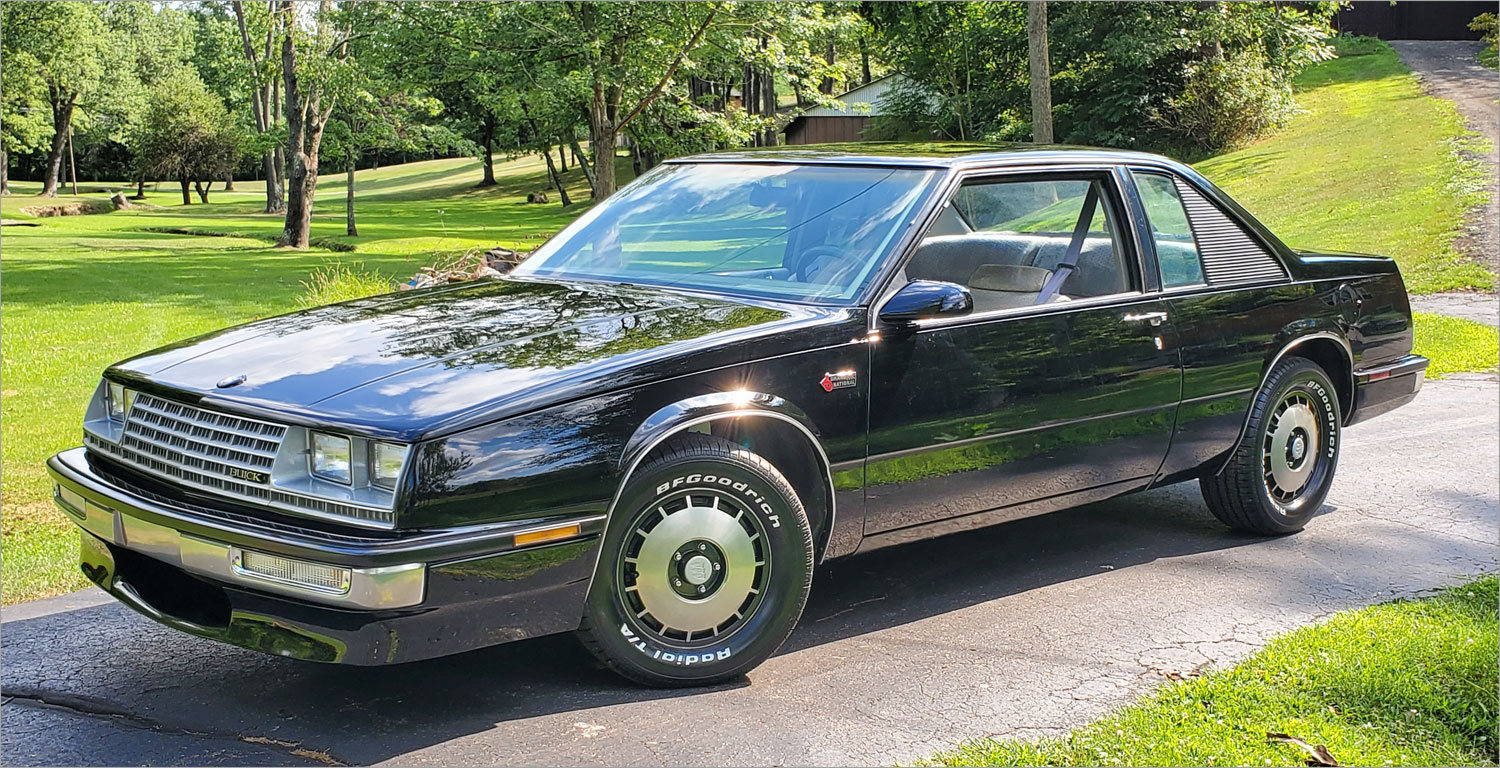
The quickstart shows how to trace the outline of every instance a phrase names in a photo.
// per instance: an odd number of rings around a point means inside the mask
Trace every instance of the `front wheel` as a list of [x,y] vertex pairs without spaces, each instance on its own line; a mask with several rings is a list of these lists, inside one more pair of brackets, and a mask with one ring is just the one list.
[[1258,534],[1277,535],[1300,531],[1318,510],[1329,492],[1338,460],[1341,414],[1336,390],[1321,366],[1306,358],[1288,357],[1275,366],[1252,404],[1249,423],[1227,466],[1218,474],[1200,479],[1202,494],[1211,512],[1222,522],[1235,529]]
[[635,682],[664,687],[707,685],[741,676],[768,658],[788,636],[798,620],[810,589],[813,567],[812,535],[802,504],[784,476],[763,458],[723,438],[689,432],[673,439],[659,456],[641,468],[623,491],[605,535],[581,630],[585,645],[610,668]]

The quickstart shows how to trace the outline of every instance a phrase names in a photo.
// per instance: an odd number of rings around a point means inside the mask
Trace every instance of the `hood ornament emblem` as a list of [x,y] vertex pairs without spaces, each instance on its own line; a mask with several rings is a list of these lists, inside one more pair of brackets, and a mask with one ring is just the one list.
[[245,382],[248,377],[244,373],[236,376],[226,377],[217,382],[217,388],[225,389],[237,386]]

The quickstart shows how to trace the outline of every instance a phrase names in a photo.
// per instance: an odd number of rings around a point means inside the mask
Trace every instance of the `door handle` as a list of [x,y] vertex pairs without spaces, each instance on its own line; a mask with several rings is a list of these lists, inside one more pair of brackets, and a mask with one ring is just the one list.
[[1155,311],[1145,313],[1124,315],[1121,319],[1125,322],[1148,322],[1153,326],[1159,326],[1166,320],[1168,316],[1166,312]]

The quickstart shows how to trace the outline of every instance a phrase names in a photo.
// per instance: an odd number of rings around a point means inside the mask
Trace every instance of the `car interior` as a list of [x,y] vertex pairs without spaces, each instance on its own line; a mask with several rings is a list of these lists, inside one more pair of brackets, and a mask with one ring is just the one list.
[[[905,267],[906,279],[950,282],[965,286],[971,292],[976,313],[1117,294],[1129,291],[1128,273],[1114,235],[1106,205],[1086,228],[1069,226],[1073,231],[1059,231],[1054,221],[1032,226],[1015,222],[1013,207],[1004,214],[1010,220],[994,225],[996,229],[974,225],[983,218],[973,206],[965,206],[957,196],[939,216]],[[1086,208],[1083,196],[1064,196],[1049,207],[1062,209],[1063,219],[1079,219]],[[1079,239],[1076,258],[1054,292],[1046,296],[1046,287],[1066,261],[1073,240]],[[1034,186],[1045,182],[1011,182],[1004,186]],[[1083,187],[1090,182],[1074,181],[1068,183]],[[1025,189],[1028,196],[1036,190]]]

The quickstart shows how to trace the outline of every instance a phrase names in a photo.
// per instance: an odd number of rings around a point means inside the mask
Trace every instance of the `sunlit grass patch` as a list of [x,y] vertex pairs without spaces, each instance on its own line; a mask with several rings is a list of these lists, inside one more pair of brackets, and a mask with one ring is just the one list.
[[1435,377],[1457,372],[1494,372],[1500,364],[1500,331],[1495,327],[1464,319],[1417,312],[1414,316],[1415,352],[1431,359],[1428,376]]

